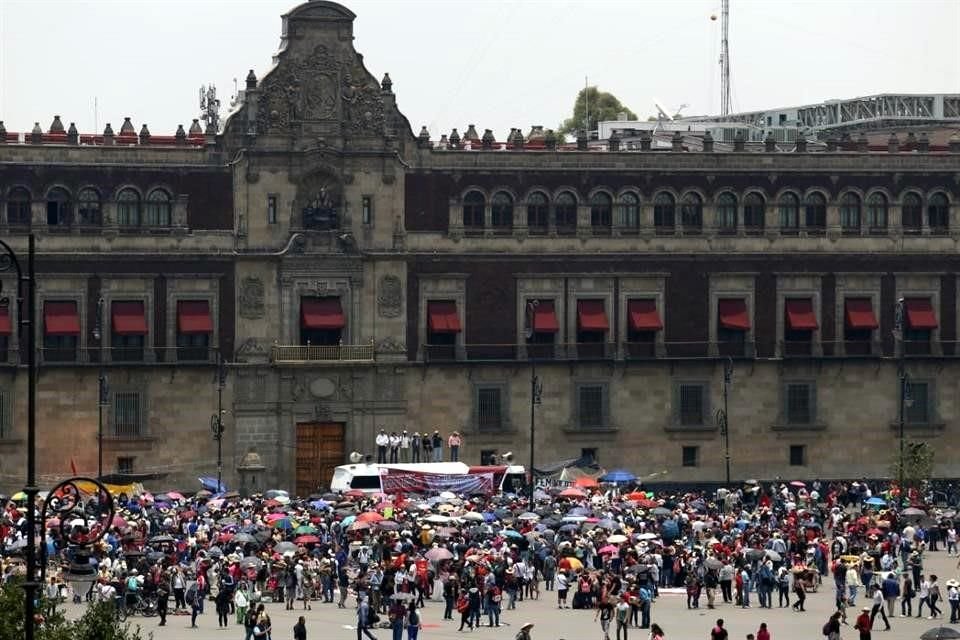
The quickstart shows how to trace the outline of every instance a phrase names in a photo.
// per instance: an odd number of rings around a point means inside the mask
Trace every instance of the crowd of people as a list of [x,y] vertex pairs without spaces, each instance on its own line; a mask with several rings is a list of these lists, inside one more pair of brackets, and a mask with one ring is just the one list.
[[[897,615],[939,617],[946,599],[952,622],[960,622],[960,585],[924,571],[925,553],[943,543],[950,554],[958,553],[952,512],[923,507],[888,506],[896,497],[874,495],[868,484],[747,483],[731,491],[658,493],[622,486],[603,486],[588,478],[577,486],[535,491],[533,505],[517,495],[460,496],[445,492],[435,496],[391,495],[354,491],[301,498],[173,493],[124,497],[109,533],[88,556],[62,544],[62,527],[47,528],[51,601],[66,593],[76,601],[101,599],[133,611],[142,601],[154,602],[161,626],[171,614],[191,615],[191,626],[201,625],[208,606],[216,613],[218,628],[244,627],[245,638],[277,638],[269,613],[276,606],[304,611],[294,638],[305,638],[309,613],[315,605],[353,609],[358,640],[388,627],[395,640],[417,640],[425,608],[432,599],[441,603],[433,617],[451,621],[462,631],[499,627],[509,618],[515,629],[525,601],[549,598],[558,609],[590,610],[604,640],[626,640],[632,628],[658,640],[665,637],[663,620],[655,621],[658,598],[666,592],[685,594],[687,609],[734,607],[762,609],[787,608],[803,614],[808,593],[829,589],[837,607],[821,631],[834,640],[850,615],[861,636]],[[23,534],[25,504],[8,501],[0,529],[5,549],[16,549]],[[4,557],[4,579],[14,574],[15,561]],[[721,619],[712,632],[727,633]],[[754,636],[769,634],[765,622]],[[532,624],[519,631],[529,637]]]

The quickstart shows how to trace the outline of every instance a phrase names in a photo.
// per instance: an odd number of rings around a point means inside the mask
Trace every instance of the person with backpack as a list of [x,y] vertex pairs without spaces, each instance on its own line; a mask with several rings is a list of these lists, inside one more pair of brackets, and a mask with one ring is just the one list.
[[[841,614],[838,612],[834,612],[823,626],[821,631],[823,636],[827,637],[828,640],[840,640],[840,618]],[[866,612],[868,624],[869,622],[869,610]]]
[[715,627],[713,627],[711,631],[710,640],[728,640],[729,636],[727,631],[724,627],[724,619],[717,619]]
[[264,605],[259,605],[256,607],[250,607],[244,616],[243,621],[245,632],[244,640],[252,640],[254,633],[254,629],[256,625],[258,614],[262,609]]
[[189,583],[184,596],[185,602],[191,609],[191,628],[197,628],[196,620],[198,615],[202,613],[202,595],[198,581],[194,581]]
[[407,640],[417,640],[419,632],[422,627],[420,615],[415,602],[411,602],[409,608],[406,621],[407,631]]
[[466,591],[461,591],[456,602],[456,608],[461,616],[459,631],[463,631],[466,624],[471,630],[473,629],[472,622],[470,619],[470,603]]

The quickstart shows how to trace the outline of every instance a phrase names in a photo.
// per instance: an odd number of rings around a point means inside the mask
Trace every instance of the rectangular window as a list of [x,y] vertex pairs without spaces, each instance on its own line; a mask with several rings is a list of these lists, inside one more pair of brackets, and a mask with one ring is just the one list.
[[496,449],[482,449],[480,452],[480,464],[484,466],[490,466],[498,464],[498,453]]
[[597,448],[595,447],[589,447],[585,448],[581,448],[581,458],[590,463],[594,463],[598,461]]
[[682,467],[699,467],[699,446],[682,446]]
[[268,224],[277,224],[277,195],[267,195],[267,220]]
[[117,472],[120,474],[133,474],[134,472],[135,457],[117,457]]
[[481,430],[493,430],[502,429],[504,425],[502,401],[502,389],[499,387],[478,387],[476,393],[476,405],[477,427]]
[[909,424],[928,424],[932,422],[931,417],[931,403],[932,395],[931,383],[914,381],[910,380],[907,384],[906,392],[904,398],[904,414],[905,422]]
[[800,382],[793,382],[785,384],[785,411],[786,423],[790,425],[809,425],[815,421],[815,387],[812,383]]
[[600,428],[606,426],[606,390],[603,384],[584,384],[577,387],[577,418],[578,426],[582,428]]
[[7,391],[0,391],[0,440],[12,437],[12,420],[13,412],[12,395]]
[[143,435],[142,396],[140,392],[115,392],[113,406],[113,429],[115,437],[139,437]]
[[77,360],[77,348],[78,336],[74,335],[50,335],[48,334],[44,336],[43,355],[43,359],[48,362],[72,362]]
[[789,462],[790,466],[805,466],[805,457],[806,449],[805,445],[789,445]]
[[177,359],[181,361],[209,361],[210,357],[209,349],[213,330],[213,325],[209,300],[178,300],[177,305]]
[[362,196],[361,203],[361,210],[362,224],[367,225],[372,224],[372,200],[371,196]]
[[707,411],[706,406],[706,386],[698,383],[680,383],[677,390],[678,402],[678,422],[684,426],[701,426],[705,424]]

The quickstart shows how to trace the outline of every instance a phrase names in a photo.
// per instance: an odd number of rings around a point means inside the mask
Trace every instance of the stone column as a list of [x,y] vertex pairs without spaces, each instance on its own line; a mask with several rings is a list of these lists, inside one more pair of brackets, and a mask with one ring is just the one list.
[[639,212],[639,233],[642,238],[649,239],[655,236],[654,219],[654,208],[652,200],[643,200],[640,205]]
[[451,237],[458,239],[462,237],[464,232],[463,223],[463,209],[462,202],[457,198],[451,198],[449,202],[449,227],[448,232]]
[[582,202],[578,204],[577,211],[577,227],[576,232],[578,237],[588,237],[592,235],[591,216],[591,209],[589,205]]

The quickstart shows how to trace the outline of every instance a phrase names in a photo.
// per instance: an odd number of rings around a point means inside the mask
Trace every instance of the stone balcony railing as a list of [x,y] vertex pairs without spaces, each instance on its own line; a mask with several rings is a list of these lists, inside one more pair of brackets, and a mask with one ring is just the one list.
[[344,362],[348,363],[367,362],[373,362],[375,357],[375,349],[373,341],[369,343],[358,345],[348,345],[344,344],[332,345],[284,345],[274,344],[271,348],[271,363],[292,364],[326,362]]

